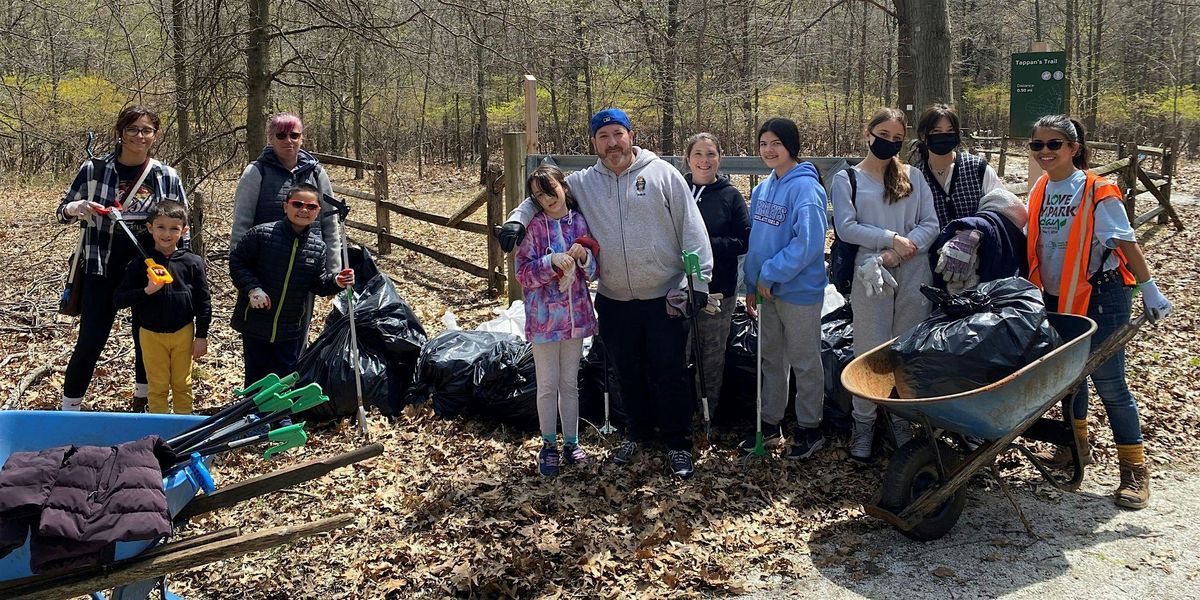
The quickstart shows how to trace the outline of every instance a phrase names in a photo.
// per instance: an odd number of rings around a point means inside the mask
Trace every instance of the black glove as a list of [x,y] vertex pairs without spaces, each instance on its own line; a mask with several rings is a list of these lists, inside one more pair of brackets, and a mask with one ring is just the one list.
[[509,253],[521,243],[526,233],[526,227],[519,222],[513,221],[503,223],[497,237],[504,252]]
[[689,316],[698,316],[700,313],[707,306],[709,294],[707,293],[693,290],[692,293]]

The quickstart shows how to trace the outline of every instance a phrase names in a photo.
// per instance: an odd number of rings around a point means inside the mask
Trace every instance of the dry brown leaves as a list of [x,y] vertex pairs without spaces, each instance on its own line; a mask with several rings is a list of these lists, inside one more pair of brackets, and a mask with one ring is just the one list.
[[[864,517],[861,506],[876,491],[882,465],[851,465],[840,441],[804,465],[775,458],[745,462],[724,449],[699,452],[696,479],[683,484],[669,477],[661,451],[644,452],[636,466],[619,470],[605,463],[613,444],[588,428],[582,441],[603,464],[569,469],[557,480],[540,479],[533,468],[538,443],[530,435],[488,425],[439,420],[426,408],[411,408],[393,424],[374,416],[371,437],[386,444],[386,455],[297,487],[298,492],[262,497],[196,520],[179,532],[183,537],[234,525],[253,529],[345,513],[358,516],[352,528],[178,575],[173,586],[191,596],[265,598],[298,597],[351,598],[473,596],[689,597],[734,594],[761,588],[770,574],[790,575],[823,564],[859,562],[849,567],[864,578],[881,572],[875,561],[855,559],[857,531],[884,526]],[[1179,208],[1190,229],[1180,234],[1165,226],[1141,231],[1160,287],[1177,307],[1169,322],[1145,329],[1129,348],[1129,379],[1141,406],[1149,457],[1156,463],[1196,461],[1200,419],[1200,342],[1196,336],[1200,209]],[[8,388],[74,342],[73,323],[52,318],[62,264],[73,239],[51,217],[58,188],[3,189],[22,202],[1,204],[0,263],[5,283],[0,292],[0,377]],[[441,330],[440,315],[451,308],[467,328],[488,318],[499,302],[485,298],[483,282],[409,252],[398,250],[380,261],[432,334]],[[210,260],[216,313],[209,356],[197,366],[197,406],[216,407],[241,380],[241,343],[227,325],[233,298],[217,234],[228,231],[230,182],[210,184]],[[307,448],[267,463],[248,454],[229,456],[215,468],[219,486],[288,464],[353,449],[354,429],[342,427],[315,430]],[[434,169],[423,183],[401,175],[392,182],[393,200],[432,212],[448,215],[476,188],[468,175]],[[128,323],[119,323],[87,400],[90,409],[124,409],[132,380]],[[485,253],[482,237],[397,218],[399,234],[481,264]],[[20,407],[48,409],[58,406],[61,375],[55,372],[35,383],[21,398]],[[1101,469],[1116,469],[1104,411],[1092,411]],[[1020,465],[1005,471],[1015,484],[1029,490],[1037,477]],[[370,223],[373,210],[356,201],[354,216]],[[725,436],[718,447],[731,448],[735,439]]]

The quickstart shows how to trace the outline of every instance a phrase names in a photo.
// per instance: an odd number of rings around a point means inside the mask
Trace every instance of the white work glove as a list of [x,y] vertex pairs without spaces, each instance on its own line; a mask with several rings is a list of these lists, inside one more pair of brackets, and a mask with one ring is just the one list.
[[856,278],[863,284],[868,298],[883,294],[886,287],[890,287],[894,291],[898,286],[897,282],[887,269],[882,266],[883,258],[878,255],[867,258],[856,270]]
[[564,269],[563,274],[559,280],[558,285],[559,291],[565,293],[573,284],[576,279],[578,270],[573,263],[571,267]]
[[260,309],[269,309],[271,305],[270,297],[260,288],[253,288],[248,294],[249,303],[251,308]]
[[83,199],[69,202],[64,208],[65,214],[82,219],[88,218],[95,214],[94,208],[89,200]]
[[708,296],[707,303],[703,310],[706,314],[713,315],[719,315],[721,311],[721,302],[723,299],[723,294],[719,293],[713,293]]
[[1159,290],[1155,282],[1151,279],[1139,285],[1141,291],[1144,311],[1151,323],[1154,323],[1168,316],[1173,308],[1170,302]]
[[962,230],[944,244],[939,250],[939,259],[934,271],[943,274],[943,278],[948,281],[966,281],[972,263],[977,261],[976,253],[983,234],[977,230]]

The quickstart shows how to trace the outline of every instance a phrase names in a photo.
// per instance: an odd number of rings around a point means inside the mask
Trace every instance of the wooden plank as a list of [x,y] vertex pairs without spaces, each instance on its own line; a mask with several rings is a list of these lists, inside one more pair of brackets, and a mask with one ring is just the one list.
[[1168,218],[1174,223],[1177,230],[1180,231],[1184,230],[1183,224],[1170,202],[1169,197],[1165,191],[1156,187],[1145,172],[1138,170],[1138,178],[1156,198]]
[[248,499],[270,493],[317,478],[339,468],[381,455],[383,451],[383,444],[375,443],[335,456],[325,457],[277,470],[270,473],[222,487],[211,495],[200,496],[192,500],[175,518],[178,522],[221,508],[228,507]]
[[1162,204],[1153,208],[1137,218],[1132,224],[1133,228],[1136,229],[1142,225],[1157,217],[1161,214],[1165,213],[1165,208]]
[[340,166],[350,168],[362,168],[368,170],[376,170],[380,169],[380,165],[378,164],[335,155],[312,152],[309,153],[321,163],[327,165]]
[[331,187],[335,193],[360,199],[371,201],[377,201],[377,195],[372,193],[349,187],[333,183]]
[[271,528],[229,539],[221,540],[145,559],[138,557],[116,562],[109,566],[73,571],[56,575],[37,577],[37,581],[22,580],[0,587],[0,596],[8,600],[55,600],[85,595],[97,590],[106,589],[195,567],[292,542],[299,539],[345,527],[354,521],[353,515],[341,515],[313,522]]
[[524,77],[525,119],[526,145],[526,154],[533,154],[537,152],[538,132],[538,113],[537,80],[533,75],[526,74]]
[[480,190],[471,198],[454,212],[447,220],[446,225],[452,226],[461,222],[487,203],[489,195],[489,190],[486,186]]
[[418,220],[463,231],[488,235],[489,231],[486,225],[467,221],[463,221],[453,225],[448,225],[448,217],[390,203],[380,203],[387,209]]
[[[531,155],[527,152],[525,141],[525,134],[521,132],[506,132],[502,139],[505,187],[504,192],[504,210],[506,214],[511,213],[524,199],[523,193],[526,174],[529,167],[526,158]],[[516,300],[523,299],[523,291],[516,277],[515,268],[509,267],[507,275],[507,298],[509,305]]]
[[229,527],[211,533],[178,540],[153,547],[136,556],[140,559],[147,559],[177,551],[196,547],[218,541],[230,539],[240,535],[240,529],[236,527]]
[[1121,171],[1129,166],[1129,159],[1125,157],[1102,166],[1098,167],[1093,170],[1099,175],[1104,176]]
[[[486,225],[490,230],[501,225],[504,219],[502,190],[503,174],[499,168],[491,167],[487,173],[488,184],[483,190],[487,192],[486,201],[487,206],[486,217]],[[505,291],[506,278],[504,271],[504,254],[496,235],[486,235],[488,255],[487,269],[491,277],[489,281],[489,293],[494,299]]]
[[389,234],[384,236],[392,243],[407,249],[427,256],[447,266],[459,269],[482,279],[489,280],[490,276],[487,269],[427,247]]

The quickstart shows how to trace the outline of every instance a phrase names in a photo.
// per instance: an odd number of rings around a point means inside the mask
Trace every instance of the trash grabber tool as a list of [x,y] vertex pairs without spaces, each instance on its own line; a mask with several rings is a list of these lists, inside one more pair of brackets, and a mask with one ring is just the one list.
[[711,445],[711,421],[701,347],[699,336],[698,310],[695,306],[694,299],[694,286],[693,277],[698,277],[703,281],[698,253],[685,250],[682,254],[684,269],[687,277],[688,295],[693,355],[696,362],[699,384],[698,394],[700,398],[703,414],[706,443]]
[[177,453],[194,451],[198,448],[205,448],[224,443],[237,438],[249,431],[264,427],[270,428],[288,418],[299,414],[328,400],[327,396],[322,395],[320,386],[316,382],[281,395],[275,394],[261,406],[262,410],[270,413],[264,418],[240,424],[230,430],[216,432],[198,441],[176,450]]
[[[354,292],[353,285],[346,287],[347,313],[349,318],[351,347],[351,360],[354,373],[357,405],[357,418],[359,429],[364,441],[370,442],[362,391],[361,369],[354,311]],[[341,235],[342,257],[343,268],[349,268],[348,241],[345,224],[349,209],[347,204],[328,195],[324,195],[325,200],[337,209],[338,218]]]
[[103,209],[97,209],[97,212],[108,216],[121,226],[143,258],[146,265],[148,279],[153,283],[165,285],[173,283],[173,277],[167,269],[148,255],[126,223],[121,213],[122,206],[119,201],[114,201],[114,205]]
[[[604,402],[604,422],[599,431],[603,435],[608,435],[616,432],[616,428],[612,426],[610,419],[610,397],[609,384],[608,355],[607,346],[605,346],[603,359],[604,381],[604,390],[603,394]],[[593,352],[596,347],[593,346]]]
[[277,374],[270,374],[242,390],[235,390],[234,395],[242,399],[227,406],[198,424],[168,440],[168,444],[175,448],[193,441],[200,436],[207,436],[213,431],[222,427],[227,423],[241,419],[257,406],[259,412],[266,412],[260,407],[274,395],[285,391],[298,380],[298,374],[293,373],[281,379]]
[[[237,449],[267,442],[275,442],[279,444],[272,447],[264,453],[263,458],[268,460],[272,455],[280,453],[292,448],[303,446],[307,442],[308,436],[304,430],[305,422],[300,422],[264,433],[211,445],[194,451],[202,457],[207,457]],[[191,463],[190,453],[188,459],[185,463]]]
[[758,321],[756,363],[756,427],[755,446],[752,452],[752,456],[766,456],[763,434],[761,417],[762,409],[762,343],[763,331],[761,325],[762,295],[756,292],[755,299],[758,310]]

